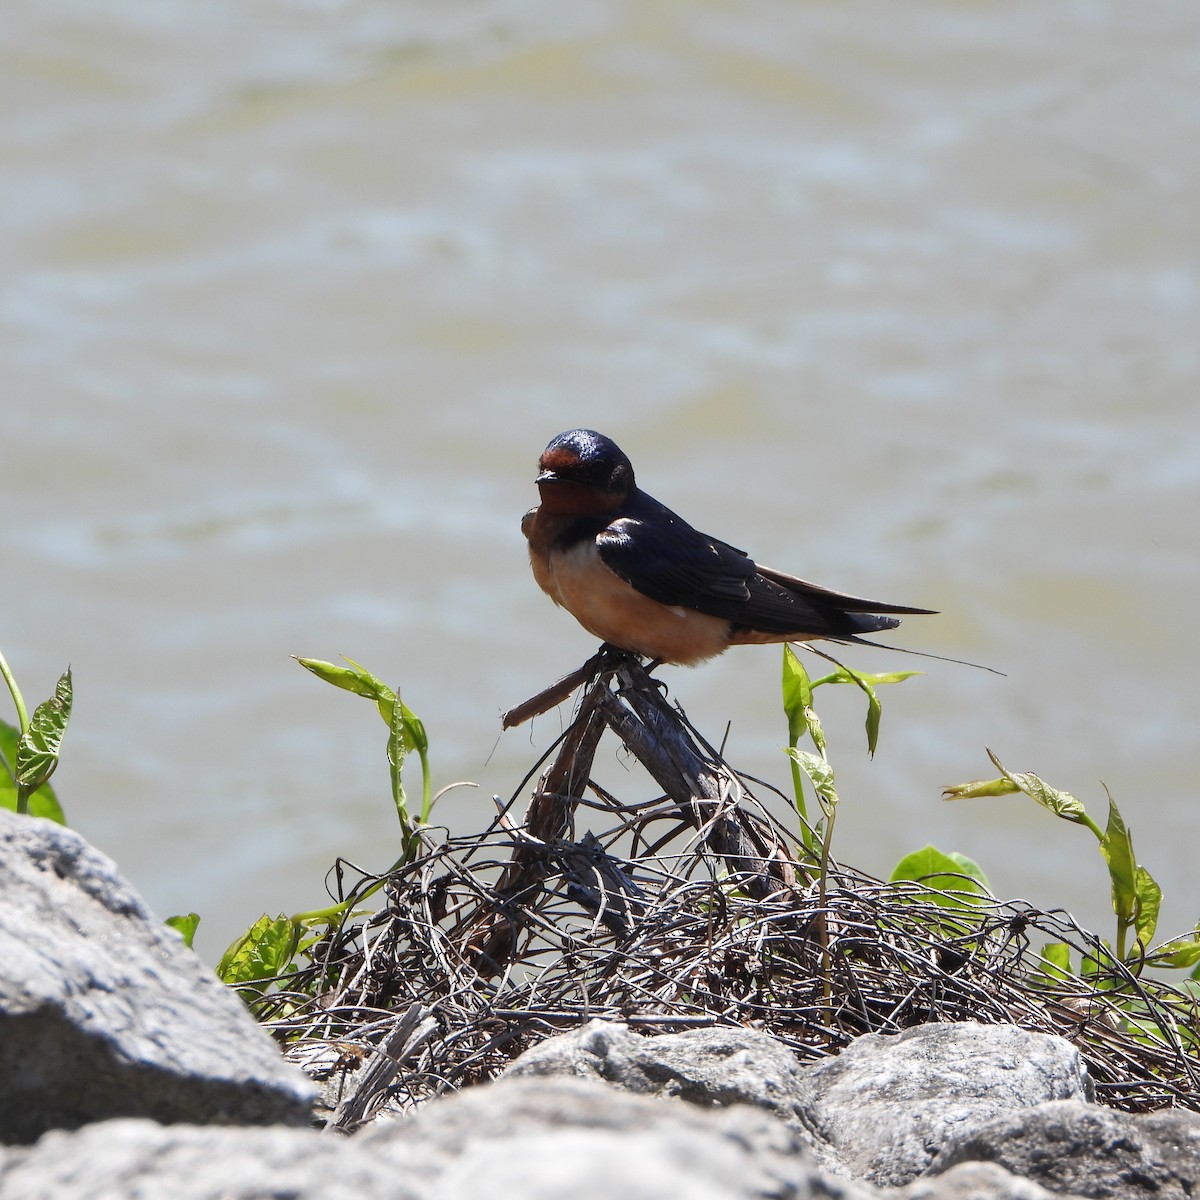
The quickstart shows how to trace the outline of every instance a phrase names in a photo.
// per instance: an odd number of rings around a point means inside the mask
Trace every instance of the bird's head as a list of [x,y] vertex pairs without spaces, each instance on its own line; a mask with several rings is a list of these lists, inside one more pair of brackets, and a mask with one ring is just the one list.
[[629,459],[612,440],[592,430],[577,429],[561,433],[550,442],[539,459],[539,473],[536,478],[543,509],[555,514],[568,515],[602,514],[618,509],[635,490],[634,472]]

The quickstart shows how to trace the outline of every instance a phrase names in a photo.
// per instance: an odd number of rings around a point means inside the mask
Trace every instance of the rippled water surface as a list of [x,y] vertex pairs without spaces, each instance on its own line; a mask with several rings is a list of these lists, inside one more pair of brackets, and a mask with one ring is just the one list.
[[[57,787],[73,824],[116,858],[159,912],[200,910],[208,958],[261,911],[315,907],[336,854],[379,869],[395,856],[380,724],[366,705],[309,679],[287,656],[354,657],[394,681],[431,730],[435,779],[481,785],[446,797],[439,815],[460,831],[479,825],[561,729],[558,715],[499,737],[498,713],[583,660],[590,640],[534,588],[518,528],[541,446],[560,429],[587,424],[613,435],[633,458],[643,485],[697,524],[771,563],[843,589],[943,610],[905,623],[901,644],[998,666],[1006,678],[937,662],[887,696],[879,755],[866,760],[856,697],[820,697],[844,803],[834,853],[876,873],[927,841],[980,859],[998,890],[1108,926],[1106,875],[1086,833],[1012,800],[942,805],[940,786],[992,772],[983,748],[1078,793],[1101,819],[1107,782],[1167,894],[1164,934],[1200,918],[1195,812],[1200,475],[1200,9],[1187,2],[704,3],[388,2],[15,3],[0,31],[0,257],[0,644],[34,702],[71,662],[78,705]],[[750,772],[786,784],[777,648],[750,648],[667,680],[694,720]],[[610,789],[642,799],[650,785],[618,759],[603,766]],[[867,670],[912,665],[880,650],[845,655]]]

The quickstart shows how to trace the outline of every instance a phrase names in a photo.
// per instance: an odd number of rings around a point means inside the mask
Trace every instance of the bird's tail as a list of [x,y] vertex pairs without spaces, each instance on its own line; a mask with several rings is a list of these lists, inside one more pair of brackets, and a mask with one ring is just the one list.
[[[955,658],[874,641],[854,635],[837,637],[829,637],[824,640],[847,644],[861,645],[970,667],[987,671],[1006,678],[1006,673],[995,668],[967,660],[962,660]],[[816,653],[821,654],[819,649],[809,644],[809,648]],[[887,628],[897,626],[899,621],[893,621]]]
[[[779,571],[758,565],[758,573],[789,591],[820,604],[832,606],[848,613],[919,615],[936,615],[936,611],[918,607],[890,604],[836,591]],[[895,627],[898,621],[873,627],[879,629]]]
[[[821,640],[868,646],[984,670],[1002,676],[1005,672],[974,662],[872,641],[859,635],[863,633],[875,633],[898,627],[901,622],[893,616],[878,614],[937,615],[937,610],[885,603],[836,591],[779,571],[759,565],[758,572],[769,580],[828,612],[834,610],[844,623],[845,631],[832,632],[821,635]],[[823,653],[806,640],[808,647],[818,654]]]

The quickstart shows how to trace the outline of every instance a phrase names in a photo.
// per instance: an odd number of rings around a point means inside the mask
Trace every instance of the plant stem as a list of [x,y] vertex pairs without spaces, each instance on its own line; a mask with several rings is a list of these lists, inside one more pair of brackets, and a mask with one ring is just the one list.
[[362,892],[326,908],[293,914],[291,921],[305,923],[324,921],[332,925],[338,917],[360,904],[382,888],[388,881],[392,873],[413,860],[412,841],[418,834],[414,829],[405,839],[405,853],[390,866],[384,873]]
[[433,801],[431,789],[431,777],[430,766],[426,751],[419,747],[418,752],[421,765],[423,798],[420,823],[422,826],[428,824],[431,813]]
[[[795,806],[800,822],[801,839],[805,849],[812,855],[815,851],[815,834],[808,820],[801,768],[794,757],[791,761],[791,768]],[[793,740],[790,745],[792,749],[796,748],[797,742]]]
[[19,729],[22,737],[27,732],[29,725],[28,713],[20,690],[2,652],[0,652],[0,675],[4,679],[14,703],[17,712]]

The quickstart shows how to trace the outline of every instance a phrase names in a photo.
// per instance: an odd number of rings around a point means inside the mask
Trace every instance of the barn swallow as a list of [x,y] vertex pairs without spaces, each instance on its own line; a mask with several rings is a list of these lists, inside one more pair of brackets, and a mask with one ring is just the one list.
[[612,646],[667,663],[693,665],[717,655],[734,645],[808,641],[863,642],[862,635],[896,627],[900,622],[889,614],[932,614],[933,610],[883,603],[843,594],[755,563],[745,552],[699,531],[637,486],[631,461],[609,438],[591,430],[575,429],[556,436],[541,455],[536,480],[541,502],[522,518],[534,577],[551,599],[568,610],[587,631]]

